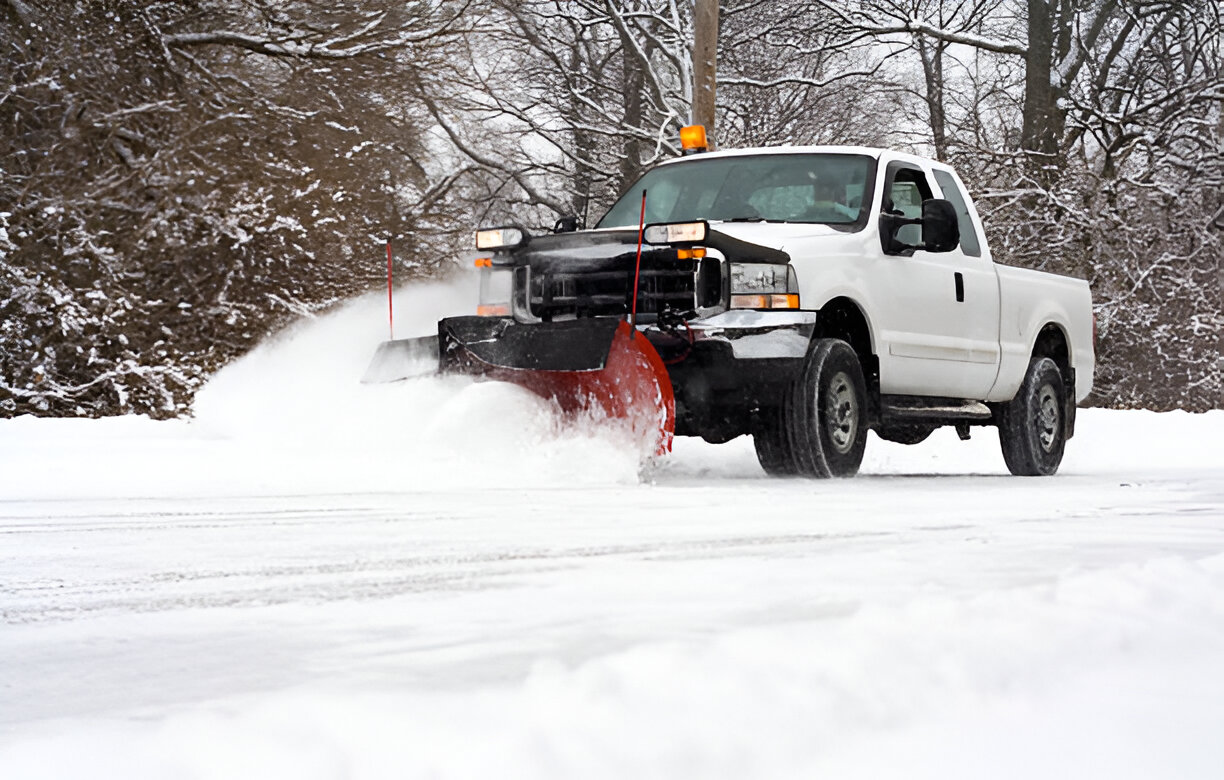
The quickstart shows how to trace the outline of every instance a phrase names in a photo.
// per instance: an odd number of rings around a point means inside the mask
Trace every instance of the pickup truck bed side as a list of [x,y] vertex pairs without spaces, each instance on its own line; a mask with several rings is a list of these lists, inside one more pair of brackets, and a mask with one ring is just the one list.
[[1000,341],[1002,357],[998,378],[986,401],[1007,401],[1014,397],[1022,381],[1037,340],[1043,328],[1052,325],[1060,329],[1067,342],[1070,364],[1075,373],[1075,402],[1082,402],[1091,390],[1095,367],[1091,319],[1075,313],[1091,312],[1091,296],[1087,283],[1081,280],[996,264],[1000,289]]

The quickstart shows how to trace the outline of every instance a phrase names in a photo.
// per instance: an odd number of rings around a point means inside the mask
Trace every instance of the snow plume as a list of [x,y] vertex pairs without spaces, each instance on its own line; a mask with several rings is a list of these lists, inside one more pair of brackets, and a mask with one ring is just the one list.
[[[241,440],[274,459],[264,469],[291,468],[340,489],[389,490],[472,485],[510,487],[560,484],[637,482],[639,456],[620,431],[586,421],[565,420],[554,404],[516,386],[455,376],[428,376],[394,383],[365,385],[359,382],[378,344],[388,337],[386,293],[371,293],[323,316],[303,322],[273,338],[217,374],[195,399],[196,425],[208,435]],[[477,297],[475,277],[465,275],[449,282],[421,284],[399,289],[394,296],[395,337],[403,338],[435,334],[438,319],[474,311]]]

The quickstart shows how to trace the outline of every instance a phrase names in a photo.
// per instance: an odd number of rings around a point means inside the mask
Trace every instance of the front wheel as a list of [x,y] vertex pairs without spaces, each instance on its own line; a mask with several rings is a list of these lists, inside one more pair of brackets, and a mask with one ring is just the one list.
[[778,477],[788,477],[798,474],[785,425],[785,419],[780,409],[771,409],[765,413],[758,429],[753,434],[754,445],[758,461],[763,469],[768,475]]
[[1065,445],[1065,430],[1064,411],[1066,407],[1065,388],[1062,375],[1056,363],[1050,357],[1034,357],[1030,363],[1026,375],[1016,396],[1001,409],[998,428],[1003,456],[1010,473],[1019,476],[1049,476],[1056,472],[1061,462]]
[[867,410],[865,382],[858,358],[850,344],[838,339],[819,339],[811,345],[798,378],[789,390],[783,408],[783,416],[796,471],[801,475],[820,478],[853,476],[857,473],[864,454],[867,431]]

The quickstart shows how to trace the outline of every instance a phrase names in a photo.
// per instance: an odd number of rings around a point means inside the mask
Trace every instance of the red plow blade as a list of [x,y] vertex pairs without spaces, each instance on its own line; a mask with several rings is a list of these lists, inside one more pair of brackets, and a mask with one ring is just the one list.
[[675,425],[675,404],[673,390],[666,368],[652,344],[625,321],[617,325],[604,367],[600,370],[574,371],[513,370],[503,369],[490,372],[493,377],[523,386],[544,397],[555,399],[566,413],[573,414],[594,412],[609,419],[627,421],[637,437],[653,442],[655,455],[663,455],[671,451]]
[[466,316],[440,320],[438,336],[390,341],[380,344],[363,382],[393,382],[435,369],[445,373],[471,374],[516,384],[557,402],[568,415],[591,414],[593,418],[626,421],[639,441],[648,442],[658,456],[670,452],[675,428],[675,403],[672,384],[663,361],[649,340],[626,322],[605,317],[546,323],[523,324],[504,319]]

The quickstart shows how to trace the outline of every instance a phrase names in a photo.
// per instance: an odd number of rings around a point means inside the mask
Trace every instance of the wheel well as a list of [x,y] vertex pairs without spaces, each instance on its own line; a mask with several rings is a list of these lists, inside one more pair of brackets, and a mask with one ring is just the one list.
[[1069,382],[1071,378],[1071,364],[1069,344],[1065,334],[1059,326],[1051,323],[1045,325],[1037,336],[1032,353],[1032,357],[1046,356],[1052,358],[1058,366],[1065,381]]
[[846,298],[835,298],[819,309],[814,338],[839,338],[849,343],[864,363],[872,356],[871,335],[866,319],[861,310],[854,302]]
[[833,299],[820,308],[812,339],[825,338],[837,338],[848,342],[857,354],[867,385],[869,416],[873,423],[879,420],[879,360],[873,351],[871,333],[867,320],[860,307],[849,298],[840,297]]

